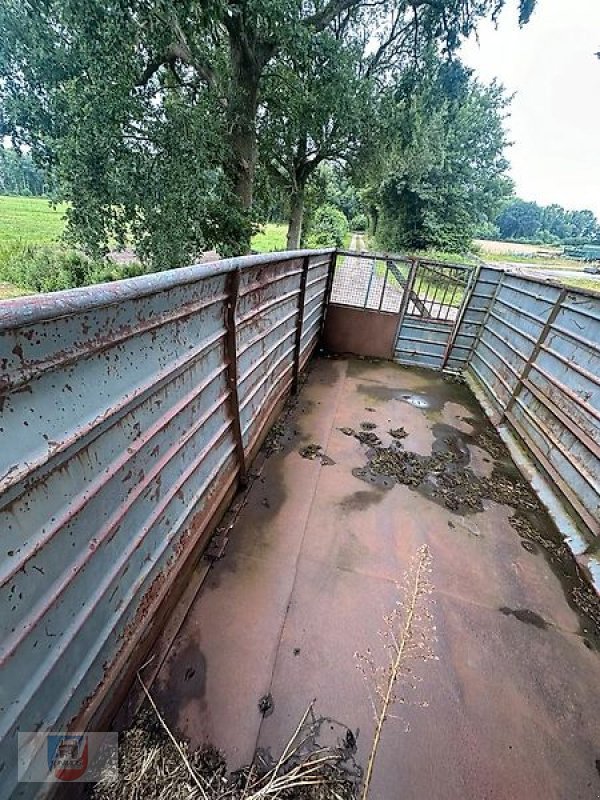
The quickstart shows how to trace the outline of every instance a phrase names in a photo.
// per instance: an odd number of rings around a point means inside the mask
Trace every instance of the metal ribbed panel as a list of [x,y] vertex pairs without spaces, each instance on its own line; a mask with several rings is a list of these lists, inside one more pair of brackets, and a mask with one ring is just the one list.
[[[235,420],[236,396],[232,393],[230,340],[226,323],[228,303],[235,303],[237,384],[247,457],[266,432],[269,413],[288,388],[294,371],[294,338],[303,319],[304,357],[309,356],[322,315],[331,252],[311,253],[306,308],[299,308],[300,280],[309,256],[308,251],[229,260],[111,284],[0,304],[1,422],[0,470],[2,543],[0,558],[0,754],[5,791],[9,793],[16,780],[16,731],[65,728],[73,719],[84,720],[117,677],[111,668],[133,650],[184,562],[197,547],[209,521],[236,481],[240,469]],[[239,295],[232,299],[230,277],[239,270]]]
[[592,534],[600,535],[600,297],[512,274],[499,274],[499,282],[486,312],[470,363],[470,370],[485,390],[489,401],[498,414],[496,422],[506,422]]

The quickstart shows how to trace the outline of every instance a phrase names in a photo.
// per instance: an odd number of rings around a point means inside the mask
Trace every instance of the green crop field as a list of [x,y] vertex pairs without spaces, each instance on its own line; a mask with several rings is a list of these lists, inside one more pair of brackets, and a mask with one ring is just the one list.
[[286,239],[287,229],[285,225],[273,223],[268,223],[261,226],[259,231],[252,239],[251,248],[255,251],[261,253],[276,251],[286,249]]
[[53,208],[47,199],[38,197],[26,197],[0,196],[0,245],[15,242],[42,244],[54,242],[58,240],[64,229],[64,216],[67,206],[63,204]]

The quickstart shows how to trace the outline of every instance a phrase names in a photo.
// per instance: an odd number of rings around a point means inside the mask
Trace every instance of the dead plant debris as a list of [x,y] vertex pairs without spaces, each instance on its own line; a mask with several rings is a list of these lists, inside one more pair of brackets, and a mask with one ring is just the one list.
[[[286,800],[355,800],[362,778],[362,771],[355,761],[356,734],[336,721],[315,714],[311,703],[279,758],[274,758],[268,750],[258,750],[252,763],[230,774],[224,756],[212,746],[204,746],[195,750],[172,734],[150,696],[149,702],[143,705],[131,728],[122,734],[119,749],[119,775],[107,774],[91,790],[91,800],[260,800],[279,798]],[[321,742],[326,734],[328,743]]]
[[396,440],[400,441],[407,437],[408,433],[403,426],[397,428],[393,428],[388,431],[389,435]]
[[320,460],[322,466],[327,466],[334,465],[336,462],[324,452],[321,445],[311,443],[301,448],[298,451],[301,457],[309,460],[313,460],[317,459]]
[[[474,437],[446,427],[440,426],[430,455],[426,456],[415,452],[403,450],[395,440],[390,447],[382,446],[380,442],[371,441],[366,466],[353,469],[354,476],[389,489],[395,483],[405,485],[461,516],[485,511],[484,503],[491,501],[514,509],[508,522],[525,542],[524,548],[533,553],[538,544],[544,551],[564,585],[567,597],[572,607],[583,614],[599,632],[593,639],[600,650],[600,599],[592,586],[588,583],[567,546],[555,533],[540,502],[531,488],[510,465],[510,456],[500,437],[494,432],[478,432]],[[470,452],[467,443],[480,445],[494,457],[495,465],[489,477],[478,476],[469,466]],[[351,432],[359,441],[364,432]]]

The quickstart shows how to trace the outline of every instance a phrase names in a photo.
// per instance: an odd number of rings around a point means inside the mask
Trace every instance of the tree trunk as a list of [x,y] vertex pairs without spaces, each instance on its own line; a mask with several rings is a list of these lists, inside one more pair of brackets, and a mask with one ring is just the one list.
[[[230,35],[230,45],[232,65],[232,72],[228,110],[230,122],[231,150],[231,162],[229,167],[234,193],[237,198],[242,211],[250,212],[252,208],[254,180],[257,160],[256,118],[259,99],[259,83],[262,71],[252,51],[243,44],[241,38],[235,35]],[[248,252],[250,248],[250,241],[249,237],[240,243],[240,252]]]
[[287,250],[294,250],[299,248],[301,240],[304,211],[305,191],[305,185],[300,186],[292,193],[290,201],[290,211],[288,219],[287,246]]

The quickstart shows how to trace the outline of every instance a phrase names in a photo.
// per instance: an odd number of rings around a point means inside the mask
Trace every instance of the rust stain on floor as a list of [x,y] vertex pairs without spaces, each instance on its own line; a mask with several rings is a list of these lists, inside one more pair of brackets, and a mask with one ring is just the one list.
[[[258,745],[279,752],[313,697],[318,711],[360,731],[357,756],[364,764],[375,727],[366,685],[357,668],[355,653],[379,647],[383,620],[398,598],[398,585],[419,545],[427,544],[432,554],[436,660],[416,665],[416,689],[406,689],[407,704],[397,707],[386,728],[372,786],[371,798],[414,800],[544,800],[600,797],[600,659],[593,603],[586,616],[574,598],[580,589],[548,516],[538,510],[530,511],[521,531],[509,522],[516,509],[484,498],[478,513],[460,514],[426,492],[392,481],[385,486],[363,474],[373,454],[369,445],[340,429],[364,430],[365,419],[385,448],[395,447],[425,457],[450,449],[457,464],[467,465],[476,478],[490,479],[495,468],[510,476],[515,471],[468,389],[432,373],[362,360],[320,359],[313,364],[299,403],[288,420],[285,446],[273,448],[233,528],[223,558],[214,564],[177,637],[153,689],[168,722],[195,745],[210,742],[225,752],[231,770],[250,761]],[[263,717],[258,702],[267,695],[273,699],[269,714]],[[318,457],[307,457],[307,443],[319,446]],[[399,440],[388,432],[402,428],[409,434]]]

